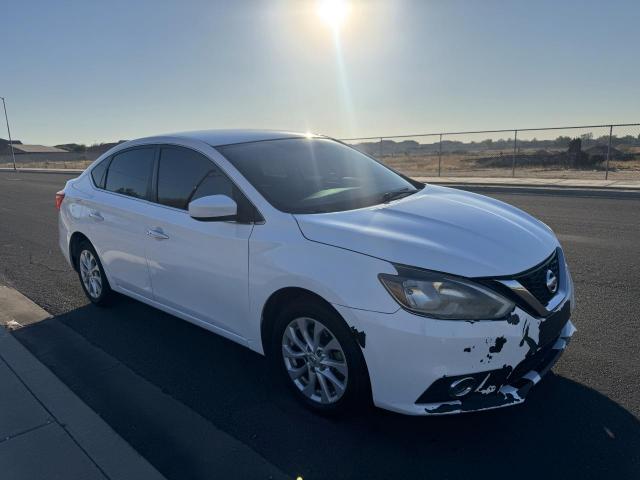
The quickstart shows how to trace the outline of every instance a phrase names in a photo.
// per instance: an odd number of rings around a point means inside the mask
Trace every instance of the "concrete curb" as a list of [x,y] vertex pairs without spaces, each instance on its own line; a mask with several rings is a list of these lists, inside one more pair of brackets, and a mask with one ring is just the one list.
[[[143,479],[160,480],[165,478],[135,450],[117,434],[92,410],[83,402],[49,370],[41,363],[5,328],[0,328],[0,357],[29,392],[46,411],[53,422],[60,426],[72,440],[80,457],[88,457],[96,468],[107,478],[113,480]],[[12,321],[24,325],[38,321],[48,317],[46,312],[15,290],[2,286],[0,300],[3,311],[14,312],[4,315],[1,321],[5,324]],[[37,452],[39,457],[46,458],[46,443],[43,450]],[[37,428],[31,433],[38,434]],[[8,439],[9,444],[14,439]],[[10,413],[10,408],[5,413]]]
[[614,192],[631,192],[640,193],[640,187],[624,187],[590,186],[558,185],[524,184],[511,184],[489,183],[457,182],[432,182],[423,182],[435,185],[448,186],[456,188],[495,188],[517,190],[517,189],[536,190],[563,191],[591,191]]
[[15,290],[0,284],[0,305],[3,307],[0,311],[0,325],[3,325],[10,330],[14,330],[23,326],[43,320],[50,317],[48,313],[26,297]]
[[538,178],[522,179],[512,179],[473,177],[412,177],[416,180],[426,183],[438,184],[442,185],[495,187],[514,188],[537,188],[560,189],[603,190],[611,190],[640,191],[640,181],[620,180],[613,181],[603,180],[559,179],[542,179]]

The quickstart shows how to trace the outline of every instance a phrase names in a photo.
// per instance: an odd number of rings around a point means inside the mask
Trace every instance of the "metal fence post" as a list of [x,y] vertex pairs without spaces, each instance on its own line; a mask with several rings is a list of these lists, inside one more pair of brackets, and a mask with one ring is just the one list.
[[442,176],[441,175],[441,165],[442,145],[442,134],[440,134],[439,137],[439,147],[438,166],[438,177]]
[[514,130],[514,146],[512,162],[512,177],[515,177],[516,155],[517,157],[517,136],[518,130]]
[[379,143],[379,156],[381,160],[383,153],[383,139],[381,136]]
[[613,125],[610,125],[610,130],[609,134],[608,145],[606,161],[605,180],[609,179],[608,178],[609,166],[611,147],[612,141],[612,133]]

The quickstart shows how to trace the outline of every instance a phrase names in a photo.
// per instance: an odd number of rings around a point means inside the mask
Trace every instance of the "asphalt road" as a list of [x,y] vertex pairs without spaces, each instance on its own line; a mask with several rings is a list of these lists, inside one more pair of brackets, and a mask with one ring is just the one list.
[[574,321],[579,331],[552,374],[533,390],[523,406],[489,412],[437,418],[414,418],[373,410],[338,420],[313,416],[273,383],[264,358],[208,332],[125,297],[107,310],[87,305],[74,272],[66,265],[57,247],[57,215],[53,205],[54,195],[68,177],[55,174],[0,173],[0,281],[16,288],[57,317],[17,331],[16,337],[167,477],[177,479],[246,476],[241,455],[224,441],[230,438],[262,456],[268,466],[293,477],[316,478],[458,478],[506,476],[520,478],[640,478],[640,335],[637,328],[640,292],[640,200],[613,195],[537,194],[533,191],[486,193],[514,204],[542,219],[558,233],[572,270],[578,294]]

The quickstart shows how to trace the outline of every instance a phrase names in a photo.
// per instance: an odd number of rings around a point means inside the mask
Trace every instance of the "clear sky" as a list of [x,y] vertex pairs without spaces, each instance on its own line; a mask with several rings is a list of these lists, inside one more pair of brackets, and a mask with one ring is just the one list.
[[[29,143],[104,142],[166,132],[208,128],[262,128],[317,132],[338,137],[369,136],[437,131],[609,123],[640,122],[640,1],[516,0],[353,0],[338,34],[318,16],[316,0],[176,1],[24,1],[3,2],[0,33],[0,96],[6,96],[13,136]],[[7,137],[3,121],[0,137]]]

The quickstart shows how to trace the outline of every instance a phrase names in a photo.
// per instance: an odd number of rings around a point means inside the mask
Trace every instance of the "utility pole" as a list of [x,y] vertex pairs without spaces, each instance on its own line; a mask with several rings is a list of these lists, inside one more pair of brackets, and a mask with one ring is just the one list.
[[6,107],[5,99],[4,97],[0,97],[0,99],[2,99],[4,111],[6,122],[11,152],[13,164],[13,167],[14,171],[17,171],[14,152],[13,145],[11,137],[10,129],[7,112]]

